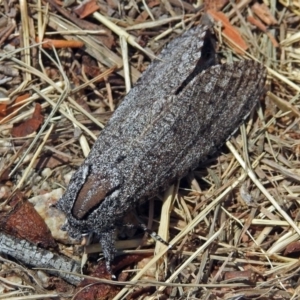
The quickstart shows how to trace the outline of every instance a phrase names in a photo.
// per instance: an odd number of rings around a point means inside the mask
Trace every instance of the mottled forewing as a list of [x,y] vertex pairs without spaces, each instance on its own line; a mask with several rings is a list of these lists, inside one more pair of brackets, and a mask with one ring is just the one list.
[[[143,130],[143,134],[137,137],[133,142],[134,146],[129,156],[140,157],[135,159],[135,166],[131,170],[128,180],[134,184],[140,183],[141,195],[153,195],[160,187],[167,186],[172,180],[185,174],[199,163],[215,152],[238,127],[250,112],[262,93],[266,74],[265,67],[253,61],[241,61],[235,63],[214,66],[195,77],[177,97],[170,97],[164,101],[164,108],[153,117],[153,110],[146,112],[152,116],[152,121],[148,128]],[[154,179],[149,182],[148,178]]]
[[88,161],[92,161],[98,156],[108,149],[113,147],[112,151],[117,151],[118,153],[111,153],[110,157],[115,155],[120,156],[121,149],[116,149],[114,146],[115,141],[121,142],[124,152],[130,145],[130,141],[142,132],[149,122],[149,115],[146,114],[152,104],[159,110],[164,103],[164,99],[176,94],[176,92],[181,86],[185,84],[187,78],[201,67],[204,69],[216,64],[216,58],[214,46],[210,32],[207,26],[199,26],[191,29],[169,43],[145,71],[142,76],[131,90],[125,97],[96,142],[89,155]]

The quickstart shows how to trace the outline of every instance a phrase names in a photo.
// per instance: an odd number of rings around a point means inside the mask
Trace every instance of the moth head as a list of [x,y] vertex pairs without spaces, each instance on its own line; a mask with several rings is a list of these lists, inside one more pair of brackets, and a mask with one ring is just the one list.
[[87,177],[86,175],[85,181],[78,192],[76,199],[72,208],[72,212],[73,216],[77,219],[83,219],[103,202],[106,196],[111,190],[113,188],[113,184],[109,177],[104,174],[98,173],[91,173]]
[[119,172],[110,165],[104,164],[99,165],[95,164],[93,165],[84,163],[73,175],[65,193],[58,202],[57,207],[65,213],[68,219],[73,217],[77,220],[86,220],[91,213],[97,209],[98,209],[108,195],[118,188],[121,182]]

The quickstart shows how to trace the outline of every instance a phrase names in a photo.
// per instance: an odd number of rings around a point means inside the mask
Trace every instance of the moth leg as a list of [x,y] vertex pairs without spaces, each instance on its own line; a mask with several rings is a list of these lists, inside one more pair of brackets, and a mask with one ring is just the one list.
[[172,245],[170,244],[161,237],[155,232],[148,228],[144,223],[138,216],[136,211],[133,211],[133,213],[135,217],[138,222],[138,226],[143,230],[149,234],[155,241],[158,241],[164,244],[164,245],[168,246],[169,249],[172,248]]
[[105,232],[102,232],[99,234],[100,238],[100,243],[102,247],[103,254],[106,262],[106,268],[109,273],[112,274],[111,264],[115,257],[116,249],[115,250],[114,239],[114,233],[115,229],[111,228],[113,229],[109,229]]
[[162,243],[167,246],[168,246],[169,249],[172,248],[172,245],[170,244],[161,237],[155,232],[147,228],[147,227],[144,223],[140,222],[139,225],[139,227],[149,234],[153,239]]
[[125,224],[120,224],[119,226],[121,225],[129,229],[137,229],[139,228],[143,230],[149,234],[153,239],[162,243],[170,248],[172,248],[172,245],[170,244],[161,237],[155,232],[148,228],[135,214],[135,216],[137,219],[139,223],[136,225],[127,223]]

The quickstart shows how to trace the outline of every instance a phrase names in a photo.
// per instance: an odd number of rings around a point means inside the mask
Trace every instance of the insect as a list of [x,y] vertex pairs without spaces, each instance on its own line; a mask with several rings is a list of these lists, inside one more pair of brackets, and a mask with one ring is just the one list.
[[65,193],[57,203],[57,207],[66,214],[67,222],[64,227],[72,237],[78,238],[83,234],[94,232],[99,235],[108,270],[115,253],[113,234],[117,223],[137,204],[144,199],[150,198],[195,167],[218,149],[243,121],[262,94],[266,74],[266,70],[261,64],[247,60],[221,65],[217,64],[214,46],[210,31],[207,26],[196,26],[169,43],[147,69],[117,109],[95,143],[89,155],[72,177]]

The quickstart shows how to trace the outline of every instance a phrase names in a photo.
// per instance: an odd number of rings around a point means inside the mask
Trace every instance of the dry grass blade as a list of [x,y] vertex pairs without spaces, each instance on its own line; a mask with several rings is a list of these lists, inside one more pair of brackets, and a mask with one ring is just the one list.
[[258,180],[253,171],[249,169],[230,142],[226,142],[228,147],[234,155],[235,157],[244,169],[245,171],[251,179],[255,184],[261,191],[272,204],[285,219],[296,232],[300,235],[300,230],[293,220],[290,217],[280,206],[278,203],[270,194]]
[[[119,36],[122,37],[124,37],[127,42],[134,47],[143,52],[150,57],[154,58],[153,54],[147,51],[138,44],[135,40],[133,36],[129,34],[124,30],[120,27],[116,25],[116,24],[112,22],[107,18],[101,14],[97,12],[96,11],[93,15],[96,20],[97,20],[106,26]],[[79,1],[78,1],[79,3],[81,2]]]
[[[229,187],[220,195],[214,200],[192,220],[192,222],[185,228],[174,238],[170,241],[170,245],[174,245],[177,243],[191,231],[202,221],[211,210],[213,210],[216,205],[221,202],[224,197],[231,191],[236,187],[245,179],[245,175],[243,174]],[[163,255],[165,255],[168,250],[168,248],[164,248],[161,252],[156,254],[147,264],[144,268],[137,273],[131,280],[131,281],[135,281],[141,278],[153,264],[157,262]],[[128,289],[124,289],[113,299],[116,300],[121,299],[128,291]]]
[[[76,36],[85,43],[86,52],[106,66],[111,67],[117,66],[119,69],[122,65],[122,59],[117,55],[113,52],[108,49],[104,46],[98,43],[90,36],[85,36],[79,35],[81,36]],[[66,20],[63,20],[57,16],[50,14],[49,19],[49,25],[57,31],[65,31],[69,32],[75,29],[81,30],[73,24],[70,25]],[[131,73],[132,81],[134,82],[141,76],[140,72],[131,66]],[[70,39],[69,35],[63,34],[64,38]],[[118,72],[123,76],[123,69]]]
[[21,189],[24,182],[27,178],[27,177],[32,169],[32,167],[35,162],[37,158],[40,154],[43,149],[43,148],[47,141],[54,127],[54,125],[52,124],[45,136],[42,143],[39,146],[32,159],[30,163],[24,173],[22,177],[19,181],[17,187],[16,185],[16,189]]
[[[28,9],[28,5],[26,0],[20,0],[20,8],[22,12],[21,17],[22,25],[22,29],[23,47],[24,47],[23,51],[24,57],[23,55],[24,63],[29,66],[31,65],[30,54],[29,45],[30,47],[29,23],[30,24],[29,20]],[[25,82],[29,82],[31,79],[31,74],[27,72],[24,73],[25,77]]]
[[[102,295],[92,292],[86,297],[69,285],[30,268],[26,269],[9,259],[1,259],[0,299],[43,299],[51,297],[75,299],[113,299],[136,298],[209,299],[298,299],[300,237],[300,135],[299,128],[300,106],[299,1],[215,0],[211,1],[157,0],[122,1],[117,0],[70,2],[31,0],[18,2],[3,2],[1,6],[0,31],[0,154],[0,221],[14,224],[13,229],[26,226],[9,214],[18,210],[19,202],[10,201],[14,190],[19,189],[25,202],[37,197],[39,201],[35,208],[43,215],[46,223],[63,224],[64,220],[53,207],[73,173],[87,156],[93,144],[122,100],[166,43],[187,29],[200,23],[211,24],[215,33],[218,57],[222,63],[249,59],[258,61],[267,67],[268,73],[266,92],[244,126],[224,147],[167,191],[136,208],[139,216],[165,240],[170,241],[171,249],[160,243],[143,237],[143,233],[133,228],[119,228],[116,245],[121,255],[117,257],[113,266],[120,277],[115,281],[98,278],[86,290],[96,285],[103,292],[112,285],[110,292]],[[97,261],[95,254],[102,251],[97,239],[86,247],[87,266],[82,276],[90,280],[104,273],[103,261]],[[60,245],[54,252],[78,259],[82,256],[81,248],[57,226],[51,233]],[[35,106],[40,107],[42,122],[35,128]],[[69,45],[76,48],[56,48],[55,40],[62,42],[58,47]],[[124,223],[136,223],[129,214]],[[173,82],[175,76],[170,72],[168,81]],[[15,134],[15,128],[23,129],[20,135]],[[143,99],[136,99],[138,108]]]

